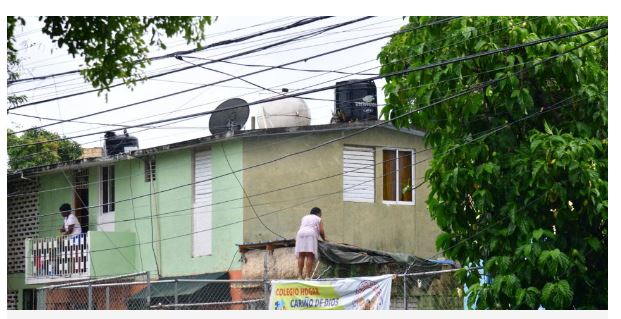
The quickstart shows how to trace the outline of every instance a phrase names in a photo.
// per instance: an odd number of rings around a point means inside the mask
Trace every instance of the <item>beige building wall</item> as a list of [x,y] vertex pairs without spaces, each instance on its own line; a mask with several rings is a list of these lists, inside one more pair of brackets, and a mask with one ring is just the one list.
[[[426,259],[436,254],[435,240],[440,231],[429,215],[425,202],[429,192],[426,184],[415,190],[415,205],[390,205],[383,203],[382,160],[382,148],[413,149],[417,151],[415,162],[419,162],[431,156],[431,151],[426,151],[421,137],[386,128],[378,127],[363,133],[324,146],[317,149],[244,171],[244,188],[251,197],[244,200],[244,242],[257,242],[281,239],[278,235],[288,239],[295,238],[301,219],[314,206],[321,207],[327,237],[329,241],[354,245],[365,248],[413,254]],[[375,146],[375,203],[343,202],[343,146]],[[244,168],[272,160],[281,156],[310,148],[328,140],[349,134],[353,131],[335,131],[307,134],[254,137],[244,139],[243,154]],[[416,165],[414,185],[421,183],[429,163],[425,161]],[[255,217],[255,211],[260,217],[263,224]],[[294,187],[290,186],[304,183]]]

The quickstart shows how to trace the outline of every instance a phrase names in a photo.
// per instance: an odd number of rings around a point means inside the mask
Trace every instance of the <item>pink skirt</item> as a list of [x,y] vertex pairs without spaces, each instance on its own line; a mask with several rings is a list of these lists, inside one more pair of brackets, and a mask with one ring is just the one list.
[[303,228],[298,231],[296,237],[295,254],[298,258],[300,252],[310,252],[314,254],[315,258],[319,257],[318,256],[318,237],[316,233],[313,229],[305,228]]

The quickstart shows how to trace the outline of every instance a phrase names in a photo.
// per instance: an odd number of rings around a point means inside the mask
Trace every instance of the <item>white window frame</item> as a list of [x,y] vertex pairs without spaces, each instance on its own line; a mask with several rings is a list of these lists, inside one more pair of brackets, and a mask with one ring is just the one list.
[[[343,148],[343,201],[346,202],[369,203],[375,203],[376,192],[375,187],[376,187],[375,176],[376,178],[375,166],[376,148],[372,146],[362,146],[344,145]],[[372,157],[371,161],[373,165],[368,168],[373,172],[373,176],[367,183],[371,184],[371,188],[372,194],[371,198],[346,198],[345,183],[347,172],[346,170],[352,170],[345,167],[345,151],[355,151],[370,152]]]
[[[381,194],[382,198],[382,203],[388,205],[415,205],[416,199],[416,188],[414,190],[416,177],[415,173],[416,161],[416,153],[415,149],[393,148],[382,148],[382,161],[387,161],[383,156],[383,151],[396,151],[396,173],[395,171],[396,179],[396,196],[397,200],[395,201],[383,200],[383,189]],[[412,156],[411,177],[412,175],[412,201],[402,201],[398,200],[401,190],[399,186],[399,174],[400,170],[399,163],[399,152],[411,152]],[[383,170],[384,165],[382,165],[382,177],[385,173]]]

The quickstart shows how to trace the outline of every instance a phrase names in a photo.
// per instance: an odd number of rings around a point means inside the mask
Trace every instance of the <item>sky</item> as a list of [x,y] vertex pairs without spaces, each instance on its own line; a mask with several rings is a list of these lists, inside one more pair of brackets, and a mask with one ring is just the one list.
[[[147,99],[225,79],[230,76],[199,68],[188,70],[139,83],[132,89],[123,85],[112,89],[107,95],[92,93],[20,108],[12,112],[55,119],[67,119]],[[275,94],[237,79],[215,86],[210,86],[176,96],[78,120],[93,123],[131,125],[215,109],[224,100],[237,97],[250,102],[271,97]],[[267,65],[277,65],[336,49],[398,31],[407,22],[401,17],[385,17],[376,17],[332,30],[316,36],[230,60],[237,63]],[[69,71],[85,67],[81,57],[74,58],[66,52],[66,48],[59,48],[40,32],[42,23],[33,17],[26,20],[26,26],[16,28],[15,34],[22,64],[21,75],[25,78]],[[290,66],[307,69],[338,70],[354,73],[378,73],[380,65],[376,57],[389,38]],[[365,78],[369,75],[346,75],[334,73],[316,73],[277,69],[244,78],[252,83],[278,91],[286,87],[289,91],[333,85],[338,81]],[[204,45],[290,24],[305,17],[296,16],[260,17],[237,17],[221,16],[210,26],[206,26],[207,38]],[[140,148],[147,148],[210,135],[208,128],[209,116],[203,116],[195,119],[174,123],[156,129],[130,128],[127,132],[139,139]],[[26,94],[30,102],[93,89],[78,73],[8,86],[8,93]],[[256,38],[237,44],[223,46],[198,52],[190,55],[201,58],[220,58],[245,50],[289,38],[300,33],[358,18],[341,16],[322,20],[297,28]],[[102,125],[66,122],[45,128],[68,137],[99,132],[114,128],[119,135],[122,129]],[[306,100],[311,113],[311,125],[329,124],[334,108],[334,101]],[[8,128],[19,130],[54,122],[49,120],[29,118],[8,113]],[[144,70],[147,75],[190,65],[186,62],[170,58],[153,62]],[[164,38],[167,49],[152,48],[149,56],[156,56],[181,50],[192,49],[181,37]],[[260,68],[217,63],[206,66],[237,76],[258,70]],[[103,133],[74,139],[85,147],[103,147]],[[334,89],[304,96],[311,98],[334,100]],[[383,80],[376,80],[379,104],[383,101]],[[250,106],[250,116],[256,115],[257,106]],[[198,59],[186,59],[194,63],[203,62]]]

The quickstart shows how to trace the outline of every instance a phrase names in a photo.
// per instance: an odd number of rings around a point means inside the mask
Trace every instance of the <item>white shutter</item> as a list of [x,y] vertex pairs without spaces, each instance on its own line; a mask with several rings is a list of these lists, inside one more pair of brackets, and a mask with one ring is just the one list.
[[199,151],[194,153],[194,190],[193,213],[192,244],[194,257],[210,255],[212,252],[212,219],[212,175],[210,151]]
[[355,202],[374,202],[375,196],[375,177],[374,148],[344,147],[343,156],[343,167],[344,171],[343,178],[343,200]]

